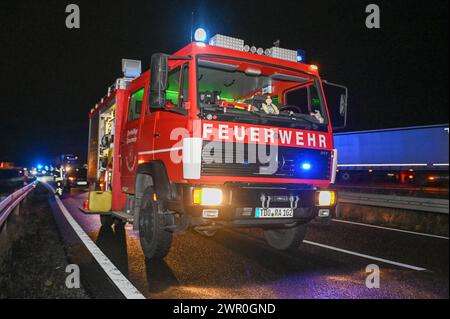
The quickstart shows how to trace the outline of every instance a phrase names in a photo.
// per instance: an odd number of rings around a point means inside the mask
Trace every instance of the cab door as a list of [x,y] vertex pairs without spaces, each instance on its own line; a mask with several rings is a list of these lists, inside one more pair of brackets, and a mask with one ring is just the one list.
[[127,115],[125,121],[120,143],[120,159],[121,179],[122,191],[126,193],[132,193],[134,190],[134,178],[138,164],[138,159],[139,153],[138,144],[141,128],[141,118],[145,97],[146,89],[142,83],[133,83],[129,88]]
[[155,110],[156,121],[155,123],[154,146],[155,151],[154,155],[154,159],[163,161],[172,180],[182,180],[181,144],[182,138],[187,136],[188,111],[185,106],[189,99],[189,95],[188,63],[180,64],[172,66],[168,76],[168,85],[165,93],[166,97],[166,106],[162,109]]

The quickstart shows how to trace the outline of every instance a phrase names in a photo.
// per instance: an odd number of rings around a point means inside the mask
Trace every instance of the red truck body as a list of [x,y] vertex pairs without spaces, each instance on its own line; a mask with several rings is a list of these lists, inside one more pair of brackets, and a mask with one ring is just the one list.
[[[188,199],[180,197],[181,205],[191,206],[191,190],[196,187],[234,185],[233,194],[238,194],[241,186],[252,187],[252,192],[260,186],[269,189],[268,185],[289,188],[299,187],[310,191],[327,188],[335,175],[336,163],[331,122],[317,67],[264,55],[193,42],[168,58],[169,80],[165,93],[172,96],[163,108],[153,108],[149,99],[151,95],[151,75],[149,70],[132,79],[119,79],[103,100],[90,111],[89,177],[91,189],[112,191],[112,211],[131,211],[126,199],[137,198],[138,176],[152,163],[159,163],[158,170],[164,170],[165,180]],[[249,112],[248,116],[255,116],[247,120],[241,120],[248,114],[229,115],[231,111],[209,102],[204,96],[209,94],[205,88],[214,83],[222,88],[220,95],[245,90],[234,84],[239,82],[242,87],[253,81],[260,81],[259,75],[266,76],[261,80],[267,83],[241,93],[238,98],[220,97],[218,92],[213,96],[221,100],[221,106],[228,104],[237,110],[249,105],[248,99],[269,90],[272,98],[280,105],[286,105],[286,96],[299,87],[316,85],[318,91],[315,104],[321,105],[323,111],[318,123],[307,118],[315,124],[296,125],[299,116],[284,112],[285,119],[278,124]],[[248,164],[246,160],[235,163],[206,163],[205,158],[209,156],[204,150],[206,143],[218,143],[222,145],[242,145],[246,150],[254,145],[278,148],[277,168],[270,174],[257,172],[256,167]],[[296,173],[299,163],[295,162],[297,150],[302,152],[300,158],[308,158],[304,172]],[[175,71],[179,80],[178,88],[171,92],[170,73]],[[176,207],[173,199],[167,199],[167,207]],[[167,196],[156,187],[155,196]],[[231,192],[223,194],[225,199],[231,201]],[[294,166],[288,170],[284,167],[288,161]],[[309,172],[305,171],[311,167],[311,161],[314,168]],[[223,82],[218,74],[223,74]],[[239,153],[236,149],[233,156]],[[240,80],[245,77],[247,82]]]

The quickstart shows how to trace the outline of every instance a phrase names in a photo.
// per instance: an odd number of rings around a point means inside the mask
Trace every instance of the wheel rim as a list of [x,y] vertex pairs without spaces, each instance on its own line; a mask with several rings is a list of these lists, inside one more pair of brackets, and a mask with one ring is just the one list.
[[147,201],[145,205],[147,206],[145,207],[144,207],[142,216],[140,216],[140,232],[142,232],[142,234],[141,239],[142,239],[149,245],[154,241],[156,228],[155,211],[154,203],[151,201]]

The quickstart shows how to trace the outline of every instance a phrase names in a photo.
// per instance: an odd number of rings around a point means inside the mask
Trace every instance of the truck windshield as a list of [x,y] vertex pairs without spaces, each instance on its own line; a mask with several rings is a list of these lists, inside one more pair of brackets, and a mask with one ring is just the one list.
[[217,58],[203,57],[198,60],[197,74],[198,78],[198,85],[199,107],[202,117],[211,120],[215,119],[219,120],[255,123],[278,126],[298,127],[322,130],[326,129],[327,119],[327,114],[319,84],[319,80],[308,74],[247,61],[236,60],[229,58]]

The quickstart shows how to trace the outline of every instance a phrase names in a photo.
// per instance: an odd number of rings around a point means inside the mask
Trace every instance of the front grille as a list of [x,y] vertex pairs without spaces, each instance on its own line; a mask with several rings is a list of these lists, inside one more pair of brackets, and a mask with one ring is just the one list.
[[[204,141],[202,155],[202,176],[229,176],[285,178],[306,179],[326,180],[330,179],[331,151],[288,147],[279,147],[271,152],[269,146],[263,146],[265,153],[260,149],[259,153],[269,155],[271,164],[266,163],[268,158],[262,157],[262,162],[258,153],[258,146],[241,143],[236,143],[214,142]],[[302,163],[309,163],[311,166],[309,170],[302,169]]]

